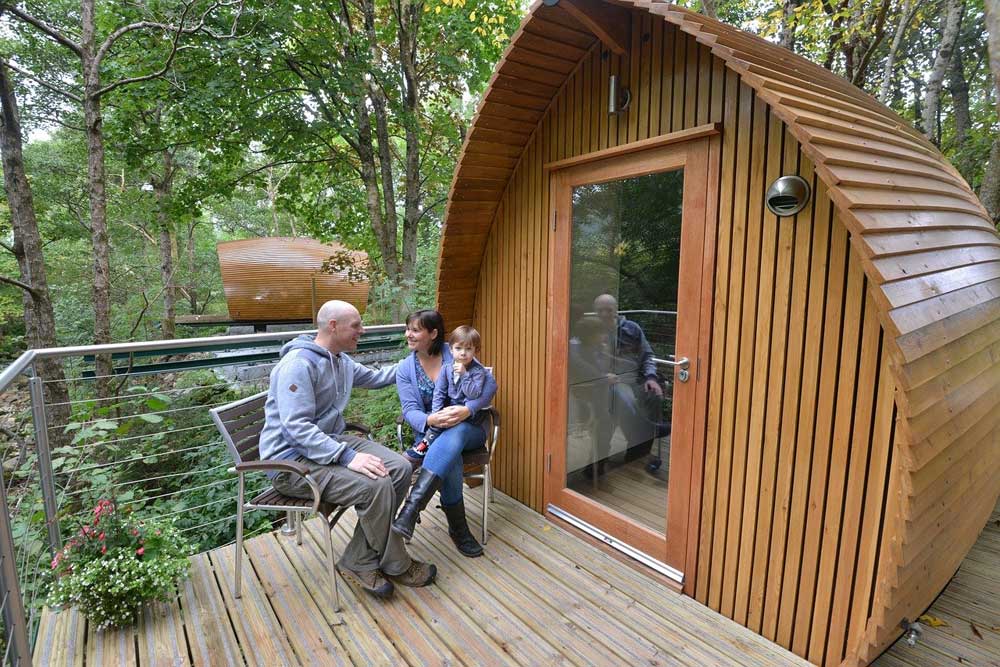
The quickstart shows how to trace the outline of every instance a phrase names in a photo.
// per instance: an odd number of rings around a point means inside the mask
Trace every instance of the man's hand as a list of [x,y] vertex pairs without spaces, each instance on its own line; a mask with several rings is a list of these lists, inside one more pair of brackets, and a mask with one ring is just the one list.
[[388,472],[381,458],[371,454],[361,452],[357,452],[347,467],[351,470],[364,474],[373,479],[387,476]]
[[654,379],[651,378],[646,380],[645,384],[645,388],[647,392],[654,394],[659,398],[662,398],[663,394],[663,390],[659,383]]

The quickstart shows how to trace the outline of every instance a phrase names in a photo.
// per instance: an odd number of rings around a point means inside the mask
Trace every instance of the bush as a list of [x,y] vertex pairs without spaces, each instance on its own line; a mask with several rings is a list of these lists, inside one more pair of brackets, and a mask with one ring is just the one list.
[[151,600],[168,601],[174,594],[176,580],[187,574],[188,564],[187,553],[189,548],[172,526],[141,522],[128,513],[120,510],[110,500],[100,500],[95,508],[92,522],[83,526],[55,557],[51,564],[56,577],[51,589],[50,604],[75,605],[98,627],[126,625],[134,621],[141,606]]

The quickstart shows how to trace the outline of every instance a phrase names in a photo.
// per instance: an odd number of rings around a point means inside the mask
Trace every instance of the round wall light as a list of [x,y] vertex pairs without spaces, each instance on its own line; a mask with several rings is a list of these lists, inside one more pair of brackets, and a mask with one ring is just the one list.
[[802,178],[796,175],[781,176],[773,182],[767,191],[765,200],[768,210],[778,217],[787,217],[795,215],[805,208],[810,198],[811,192],[809,184]]

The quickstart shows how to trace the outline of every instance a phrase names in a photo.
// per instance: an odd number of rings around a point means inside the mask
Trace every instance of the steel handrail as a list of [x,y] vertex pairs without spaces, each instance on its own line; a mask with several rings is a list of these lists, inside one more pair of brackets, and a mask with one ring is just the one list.
[[[0,391],[4,391],[15,379],[21,375],[38,359],[56,359],[76,356],[147,351],[162,351],[167,354],[172,348],[195,346],[216,346],[223,349],[239,343],[265,343],[286,341],[303,334],[312,335],[316,333],[315,329],[255,334],[243,334],[231,336],[216,336],[192,338],[74,346],[47,348],[26,351],[0,373]],[[402,332],[406,326],[399,324],[375,325],[365,328],[366,333],[386,332],[384,333]]]

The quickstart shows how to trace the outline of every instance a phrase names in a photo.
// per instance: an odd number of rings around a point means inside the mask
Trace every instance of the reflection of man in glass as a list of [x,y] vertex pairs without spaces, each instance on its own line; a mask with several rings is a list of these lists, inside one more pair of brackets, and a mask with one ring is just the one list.
[[607,373],[611,383],[606,414],[610,417],[598,436],[598,453],[607,457],[615,425],[619,426],[627,441],[626,461],[648,453],[652,439],[657,435],[665,435],[666,425],[658,423],[657,416],[664,390],[658,382],[654,354],[641,327],[636,323],[618,314],[617,300],[611,294],[601,294],[594,301],[594,309],[606,335],[608,355]]
[[645,391],[662,399],[663,391],[657,380],[656,365],[653,352],[640,326],[636,323],[618,314],[617,300],[611,294],[601,294],[594,301],[594,309],[609,335],[609,339],[616,362],[614,372],[620,375],[637,373],[637,379],[643,379]]

